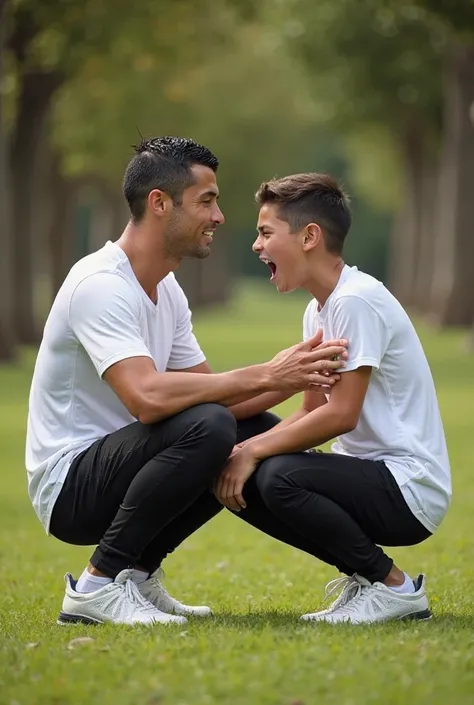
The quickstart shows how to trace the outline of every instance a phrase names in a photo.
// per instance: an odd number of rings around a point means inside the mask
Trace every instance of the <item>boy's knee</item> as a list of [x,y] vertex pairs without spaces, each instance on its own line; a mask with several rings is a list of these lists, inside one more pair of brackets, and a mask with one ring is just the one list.
[[269,507],[279,504],[281,500],[281,492],[287,484],[286,479],[288,468],[288,457],[284,455],[280,455],[268,458],[259,465],[256,476],[256,483],[261,496],[265,502]]

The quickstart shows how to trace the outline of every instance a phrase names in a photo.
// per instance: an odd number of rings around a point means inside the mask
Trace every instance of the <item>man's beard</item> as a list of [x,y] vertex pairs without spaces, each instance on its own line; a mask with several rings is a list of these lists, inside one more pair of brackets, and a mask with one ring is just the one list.
[[194,239],[192,240],[190,234],[183,233],[182,226],[182,220],[178,214],[174,213],[167,227],[164,238],[164,251],[166,259],[206,259],[210,254],[210,247],[206,245],[201,245]]

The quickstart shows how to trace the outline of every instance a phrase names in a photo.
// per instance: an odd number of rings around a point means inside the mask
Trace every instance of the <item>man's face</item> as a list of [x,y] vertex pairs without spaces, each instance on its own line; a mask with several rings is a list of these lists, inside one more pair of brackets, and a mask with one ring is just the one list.
[[173,258],[195,258],[204,259],[210,255],[210,247],[217,225],[224,223],[224,217],[218,205],[219,192],[216,181],[216,176],[213,170],[201,165],[194,165],[191,170],[193,174],[195,183],[183,192],[181,205],[174,205],[165,232],[165,244],[167,255]]
[[303,246],[304,231],[296,233],[291,233],[289,223],[278,218],[276,206],[269,204],[264,204],[260,209],[257,226],[258,235],[252,249],[258,254],[260,259],[270,267],[271,273],[270,281],[274,283],[280,293],[289,292],[302,287],[305,277],[307,264]]

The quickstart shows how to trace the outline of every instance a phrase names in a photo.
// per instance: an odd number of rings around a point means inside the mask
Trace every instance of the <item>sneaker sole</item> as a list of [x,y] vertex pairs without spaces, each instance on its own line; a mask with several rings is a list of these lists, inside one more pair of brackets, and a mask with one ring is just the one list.
[[[352,623],[352,626],[362,626],[365,624],[375,625],[389,622],[393,620],[398,621],[427,621],[433,618],[432,612],[428,609],[415,612],[395,618],[388,618],[380,621],[368,622]],[[300,620],[307,622],[325,623],[332,623],[324,619],[324,615],[321,615],[321,617],[307,618],[300,617]],[[333,624],[337,625],[342,624],[350,624],[350,622],[338,622]]]
[[432,619],[433,615],[430,609],[424,610],[408,614],[398,618],[399,621],[403,621],[407,620],[408,621],[417,620],[426,621]]
[[103,622],[81,615],[77,615],[61,612],[60,613],[57,620],[57,624],[62,626],[74,624],[92,625],[96,625],[103,624]]

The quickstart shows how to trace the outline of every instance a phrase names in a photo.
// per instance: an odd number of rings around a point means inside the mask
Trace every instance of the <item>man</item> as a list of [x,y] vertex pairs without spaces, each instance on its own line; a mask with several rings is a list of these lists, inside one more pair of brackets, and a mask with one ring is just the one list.
[[[47,321],[31,384],[26,453],[30,498],[47,531],[62,541],[77,545],[99,544],[77,583],[68,573],[59,623],[183,623],[187,614],[206,615],[210,608],[185,606],[166,593],[157,573],[165,556],[222,508],[211,491],[214,482],[236,442],[268,428],[268,418],[258,414],[291,395],[314,384],[332,385],[339,375],[326,376],[339,367],[332,357],[346,353],[344,343],[321,343],[321,334],[276,356],[265,364],[213,375],[194,336],[187,301],[173,274],[184,257],[207,258],[215,229],[224,219],[217,203],[219,193],[216,182],[217,159],[208,149],[188,139],[158,138],[142,142],[126,169],[123,187],[132,217],[120,238],[78,262],[69,273],[54,302]],[[236,437],[236,419],[249,419],[240,426]]]
[[[256,195],[259,205],[258,236],[252,248],[271,269],[271,280],[281,293],[303,288],[313,296],[303,318],[304,338],[309,339],[320,328],[328,338],[343,338],[349,341],[347,365],[341,370],[341,379],[326,395],[317,390],[305,391],[301,409],[265,433],[237,446],[215,489],[219,499],[249,523],[339,569],[348,576],[330,583],[328,593],[343,589],[331,608],[302,616],[306,620],[363,623],[405,618],[428,619],[430,615],[423,574],[413,580],[396,566],[380,546],[410,546],[428,539],[438,528],[450,505],[451,487],[449,459],[432,376],[418,336],[402,306],[380,282],[343,262],[343,245],[352,221],[347,198],[332,178],[319,174],[298,174],[263,184]],[[301,452],[335,438],[331,453]]]

